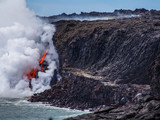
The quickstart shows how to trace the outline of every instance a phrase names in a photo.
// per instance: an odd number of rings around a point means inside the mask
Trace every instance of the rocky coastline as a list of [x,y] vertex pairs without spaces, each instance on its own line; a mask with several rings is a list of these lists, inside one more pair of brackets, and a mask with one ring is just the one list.
[[61,80],[54,85],[52,85],[51,89],[50,89],[38,94],[34,94],[30,99],[29,101],[34,102],[42,102],[46,104],[49,104],[53,106],[71,108],[69,109],[87,110],[94,111],[98,109],[103,108],[107,106],[117,107],[122,105],[135,103],[139,101],[143,101],[142,97],[144,97],[150,94],[150,87],[147,85],[142,85],[140,86],[135,84],[131,84],[115,85],[114,84],[110,85],[105,85],[99,81],[93,79],[75,75],[71,73],[66,72],[63,76]]
[[119,13],[141,15],[135,17],[125,18],[121,18],[109,20],[85,21],[69,20],[64,20],[53,22],[56,27],[56,32],[53,37],[53,41],[57,49],[59,56],[59,60],[60,62],[58,72],[62,78],[59,82],[54,76],[52,80],[51,89],[45,91],[34,95],[28,100],[32,102],[41,102],[50,104],[54,106],[63,107],[82,110],[89,109],[94,112],[86,115],[78,116],[74,118],[69,118],[66,120],[78,120],[82,119],[87,120],[91,119],[96,120],[100,119],[105,120],[147,120],[151,119],[156,120],[160,119],[160,87],[160,61],[159,57],[160,49],[160,11],[152,10],[150,11],[142,9],[138,9],[134,11],[126,10],[121,10],[113,12],[112,14]]
[[82,115],[72,118],[64,119],[67,120],[92,120],[90,119],[95,120],[159,120],[160,118],[160,86],[160,78],[159,80],[160,74],[160,58],[157,58],[153,63],[149,70],[150,72],[149,76],[151,81],[151,94],[144,97],[145,96],[137,96],[137,102],[130,104],[126,104],[122,106],[116,107],[111,106],[105,107],[93,112],[93,113]]

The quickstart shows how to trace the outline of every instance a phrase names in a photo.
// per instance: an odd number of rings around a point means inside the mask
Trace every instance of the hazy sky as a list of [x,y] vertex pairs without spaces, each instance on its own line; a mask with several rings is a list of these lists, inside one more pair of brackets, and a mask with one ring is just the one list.
[[77,12],[75,13],[86,12],[94,11],[107,12],[113,11],[116,9],[130,9],[141,8],[152,9],[156,9],[160,10],[160,0],[26,0],[27,2],[27,7],[34,11],[37,15],[46,16],[54,15],[64,13],[72,13]]

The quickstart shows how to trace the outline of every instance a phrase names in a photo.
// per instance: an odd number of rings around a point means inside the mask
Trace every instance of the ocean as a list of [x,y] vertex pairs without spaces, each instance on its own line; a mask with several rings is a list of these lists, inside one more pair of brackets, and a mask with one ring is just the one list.
[[0,120],[49,120],[47,119],[52,118],[54,120],[63,120],[65,118],[72,117],[86,113],[89,113],[86,111],[72,110],[70,109],[54,107],[52,106],[40,103],[32,103],[27,101],[28,98],[22,98],[24,99],[16,98],[0,98]]

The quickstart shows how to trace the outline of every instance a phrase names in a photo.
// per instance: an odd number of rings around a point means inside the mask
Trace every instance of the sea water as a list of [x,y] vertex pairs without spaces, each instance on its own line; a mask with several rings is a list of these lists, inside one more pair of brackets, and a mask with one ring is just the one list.
[[68,109],[55,107],[48,105],[40,103],[32,103],[27,101],[28,98],[22,98],[24,99],[16,98],[0,98],[0,120],[49,120],[47,119],[52,118],[54,120],[63,120],[65,118],[72,117],[86,113],[88,112],[86,111],[81,111]]

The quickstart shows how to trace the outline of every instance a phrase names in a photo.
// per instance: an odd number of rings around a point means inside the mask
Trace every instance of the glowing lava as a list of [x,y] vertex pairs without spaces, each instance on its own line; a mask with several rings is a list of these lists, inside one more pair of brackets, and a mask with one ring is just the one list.
[[[35,69],[33,70],[28,74],[27,75],[29,82],[29,87],[32,91],[32,83],[31,85],[32,78],[38,78],[37,73],[38,73],[38,69]],[[39,63],[39,64],[41,68],[41,72],[43,72],[43,63],[48,51],[46,51],[43,55]]]
[[39,63],[41,66],[41,70],[43,73],[43,63],[45,58],[48,51],[46,51],[42,57]]

